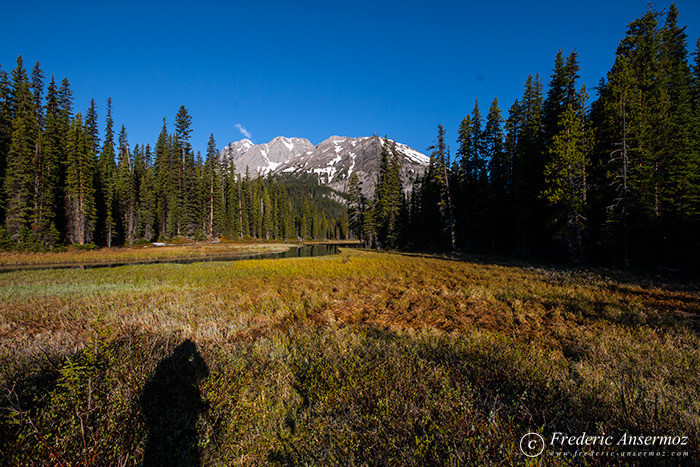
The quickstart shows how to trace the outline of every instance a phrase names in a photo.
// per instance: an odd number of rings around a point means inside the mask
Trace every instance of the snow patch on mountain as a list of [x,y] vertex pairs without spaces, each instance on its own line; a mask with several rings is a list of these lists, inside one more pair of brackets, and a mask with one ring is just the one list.
[[[379,167],[381,151],[385,143],[383,139],[376,136],[353,138],[337,136],[332,136],[318,144],[315,148],[285,162],[271,173],[276,174],[291,174],[295,175],[314,174],[318,177],[320,183],[327,185],[339,191],[347,192],[349,178],[356,173],[362,185],[362,189],[365,194],[369,194],[373,191]],[[401,170],[404,187],[407,191],[411,189],[412,185],[425,170],[430,159],[423,154],[403,144],[387,140],[389,144],[397,150],[401,164]]]
[[229,144],[221,152],[220,157],[223,163],[227,164],[233,163],[237,174],[248,173],[251,178],[260,176],[281,174],[302,176],[312,174],[318,177],[319,182],[339,191],[347,192],[350,177],[356,173],[362,185],[363,192],[368,195],[373,191],[379,167],[382,148],[387,143],[396,150],[400,160],[403,185],[405,190],[409,191],[416,180],[425,170],[429,162],[429,157],[404,144],[373,136],[357,138],[333,135],[315,146],[306,138],[297,138],[277,137],[267,143],[257,145],[248,139],[243,139]]
[[229,144],[220,153],[221,161],[227,164],[234,163],[236,173],[243,174],[247,171],[251,177],[263,176],[272,171],[287,161],[314,148],[313,144],[306,138],[289,138],[279,136],[267,143],[257,145],[248,139],[237,141]]

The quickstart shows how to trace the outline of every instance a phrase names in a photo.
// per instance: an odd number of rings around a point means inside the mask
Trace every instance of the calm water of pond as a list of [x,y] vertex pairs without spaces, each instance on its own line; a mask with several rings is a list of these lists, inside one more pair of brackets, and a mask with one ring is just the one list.
[[[0,273],[24,270],[53,269],[83,269],[113,267],[130,265],[170,263],[187,264],[202,262],[212,262],[246,260],[257,259],[271,259],[305,257],[323,256],[337,254],[339,253],[339,245],[335,244],[314,244],[312,245],[295,245],[286,251],[273,253],[235,254],[210,256],[188,257],[134,261],[124,261],[108,263],[79,263],[47,265],[4,266],[0,266]],[[342,245],[344,247],[353,246],[355,245]]]

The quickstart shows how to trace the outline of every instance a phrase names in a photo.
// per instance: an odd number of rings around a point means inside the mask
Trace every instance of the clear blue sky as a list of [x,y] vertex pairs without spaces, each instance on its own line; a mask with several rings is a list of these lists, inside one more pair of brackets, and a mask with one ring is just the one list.
[[[3,26],[0,30],[0,63],[6,72],[14,68],[16,56],[22,54],[29,69],[38,60],[47,76],[68,77],[74,93],[76,111],[84,111],[91,98],[95,98],[103,130],[106,98],[112,96],[116,123],[126,125],[130,143],[155,143],[164,116],[171,125],[179,106],[185,104],[193,118],[192,144],[204,153],[209,133],[214,133],[219,148],[243,137],[236,124],[244,126],[258,144],[278,135],[308,137],[315,145],[330,135],[363,136],[384,133],[423,152],[435,139],[437,123],[445,125],[449,145],[455,148],[456,128],[478,98],[484,115],[493,97],[498,97],[503,114],[521,94],[527,74],[539,73],[547,84],[557,49],[579,51],[581,83],[593,88],[612,66],[616,48],[629,23],[646,12],[648,1],[460,1],[454,2],[368,1],[201,1],[81,2],[56,0],[49,2],[7,2],[2,6]],[[696,0],[677,0],[681,25],[686,25],[690,51],[700,33],[700,3]],[[657,1],[658,9],[669,6],[671,1]]]

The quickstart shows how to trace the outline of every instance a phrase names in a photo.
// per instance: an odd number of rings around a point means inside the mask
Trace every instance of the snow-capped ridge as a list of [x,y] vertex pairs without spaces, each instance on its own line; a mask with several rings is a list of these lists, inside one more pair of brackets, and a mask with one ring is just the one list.
[[[292,137],[278,136],[266,143],[256,145],[247,138],[229,144],[220,152],[221,161],[234,163],[236,173],[243,174],[247,172],[253,178],[267,174],[293,176],[315,175],[321,183],[340,191],[346,191],[350,177],[355,173],[362,184],[362,189],[367,195],[373,190],[379,165],[381,151],[385,144],[385,139],[376,135],[359,137],[352,137],[333,135],[314,146],[308,139]],[[398,153],[401,164],[402,178],[405,190],[409,190],[419,175],[423,173],[430,160],[427,156],[404,144],[390,140],[386,140]]]
[[290,159],[313,148],[313,144],[307,138],[290,138],[282,136],[274,137],[270,142],[256,145],[248,139],[239,140],[226,146],[220,153],[221,160],[227,163],[233,162],[237,173],[243,174],[247,172],[254,177],[265,175]]
[[[298,175],[313,174],[317,176],[320,183],[327,185],[339,191],[347,191],[348,183],[351,176],[356,173],[361,182],[363,191],[367,194],[371,193],[376,182],[376,174],[379,168],[380,156],[385,140],[377,135],[358,137],[348,137],[333,135],[320,143],[310,150],[284,163],[275,169],[272,174]],[[387,140],[396,150],[399,156],[403,183],[406,190],[410,190],[417,177],[423,173],[430,160],[427,156],[406,145]]]

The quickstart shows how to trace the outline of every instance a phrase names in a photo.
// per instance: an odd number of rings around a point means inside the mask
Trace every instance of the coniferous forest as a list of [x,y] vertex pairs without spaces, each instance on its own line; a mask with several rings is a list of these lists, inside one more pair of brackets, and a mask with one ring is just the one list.
[[491,102],[484,118],[478,101],[459,126],[455,158],[450,156],[443,127],[439,125],[427,172],[405,197],[389,150],[383,156],[376,192],[371,199],[363,199],[357,184],[350,183],[349,212],[351,230],[368,244],[379,247],[474,252],[583,262],[671,266],[697,265],[700,258],[700,40],[692,54],[688,52],[685,28],[677,24],[678,10],[672,5],[665,15],[651,10],[631,24],[618,48],[613,67],[593,92],[599,97],[591,103],[588,90],[577,82],[579,69],[577,52],[557,53],[546,91],[541,75],[527,76],[522,97],[511,105],[505,117],[496,98]]
[[111,99],[107,100],[103,139],[100,138],[97,106],[93,99],[84,114],[73,111],[72,91],[66,78],[58,86],[53,75],[44,94],[44,73],[37,61],[29,76],[21,56],[10,75],[0,69],[0,149],[2,173],[2,202],[0,240],[3,246],[42,250],[65,244],[114,246],[158,239],[185,237],[201,240],[225,236],[232,238],[280,239],[295,238],[333,239],[346,237],[348,216],[340,204],[328,200],[329,189],[292,180],[289,190],[282,181],[237,175],[233,166],[224,166],[211,134],[204,159],[189,143],[192,119],[183,105],[175,116],[173,131],[169,131],[166,120],[153,148],[150,144],[130,146],[126,127],[114,128]]
[[673,5],[665,14],[651,10],[631,24],[617,50],[614,65],[593,91],[597,98],[591,102],[589,91],[578,83],[578,52],[558,53],[546,88],[539,74],[527,77],[522,98],[513,103],[505,116],[495,98],[483,117],[478,101],[459,126],[453,158],[440,124],[426,172],[412,188],[401,186],[399,158],[388,143],[384,145],[374,196],[366,198],[356,177],[350,178],[347,213],[330,200],[322,186],[272,179],[236,175],[232,167],[223,166],[212,134],[203,157],[190,146],[191,118],[185,106],[180,107],[170,128],[165,119],[156,144],[130,146],[126,128],[114,125],[111,99],[106,103],[103,133],[94,99],[84,113],[75,111],[68,79],[57,83],[52,75],[45,93],[45,75],[38,62],[29,74],[20,56],[9,75],[0,69],[0,146],[2,191],[0,240],[4,247],[45,249],[64,244],[118,245],[179,237],[202,239],[220,237],[270,239],[305,238],[324,239],[361,238],[367,246],[396,249],[473,252],[568,261],[575,263],[655,264],[674,267],[696,264],[700,258],[700,65],[697,45],[690,54],[684,27],[677,24],[678,11]]

